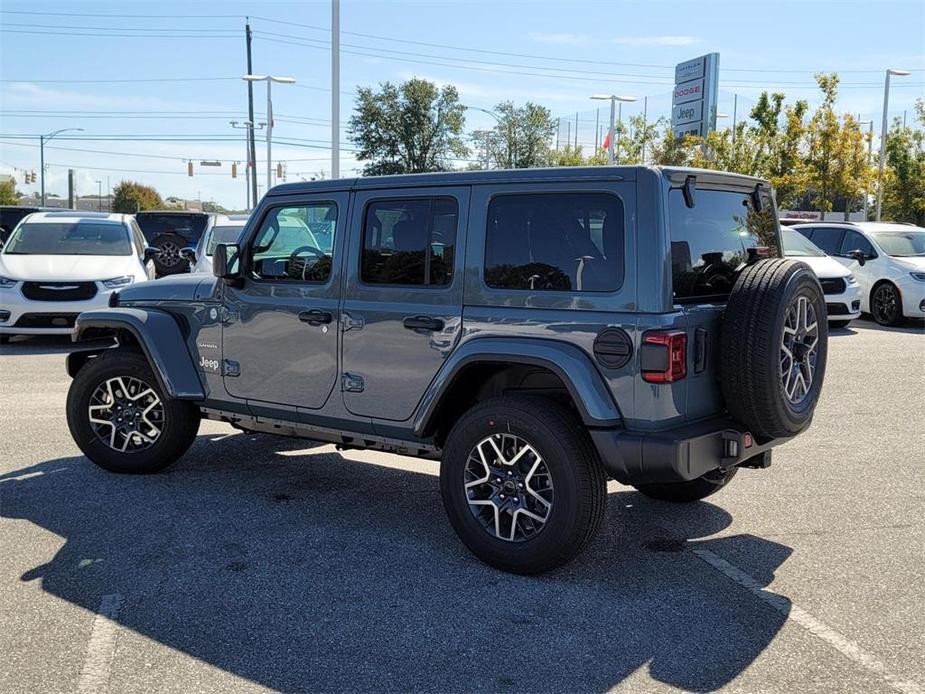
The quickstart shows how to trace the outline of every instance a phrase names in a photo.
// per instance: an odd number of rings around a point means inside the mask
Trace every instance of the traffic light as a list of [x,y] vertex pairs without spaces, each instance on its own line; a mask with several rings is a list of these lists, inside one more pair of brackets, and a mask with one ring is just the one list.
[[188,161],[188,175],[189,177],[193,177],[193,163],[192,161]]
[[276,171],[276,175],[277,179],[282,179],[283,177],[283,167],[281,162],[277,163]]
[[27,172],[28,181],[26,181],[33,184],[36,183],[36,173],[33,169],[29,175]]
[[237,162],[233,162],[231,168],[231,174],[232,178],[237,178]]

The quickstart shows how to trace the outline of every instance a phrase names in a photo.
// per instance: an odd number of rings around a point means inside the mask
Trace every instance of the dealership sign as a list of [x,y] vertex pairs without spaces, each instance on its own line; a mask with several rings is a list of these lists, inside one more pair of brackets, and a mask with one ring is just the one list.
[[672,128],[676,136],[693,135],[704,135],[715,129],[718,97],[718,75],[719,53],[713,53],[680,63],[675,68],[675,82],[672,101]]

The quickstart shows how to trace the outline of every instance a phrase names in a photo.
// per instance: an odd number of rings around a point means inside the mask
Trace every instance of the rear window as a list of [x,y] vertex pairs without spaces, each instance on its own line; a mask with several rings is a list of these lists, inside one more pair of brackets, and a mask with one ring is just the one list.
[[199,238],[205,229],[209,217],[201,214],[137,214],[136,220],[147,238],[151,240],[162,234],[173,234],[180,235],[186,238]]
[[133,254],[132,246],[127,228],[118,222],[80,221],[76,222],[28,222],[18,226],[4,250],[5,254],[125,256]]
[[233,226],[217,226],[213,227],[209,237],[209,241],[205,254],[211,257],[217,244],[229,244],[233,245],[237,243],[244,228],[243,226],[235,225]]
[[676,301],[707,300],[721,300],[729,294],[739,271],[748,257],[748,248],[769,247],[772,256],[779,256],[778,235],[773,216],[773,203],[767,198],[760,213],[754,209],[750,194],[730,191],[706,190],[697,188],[694,208],[687,208],[680,188],[669,191],[669,215],[673,293]]
[[518,290],[585,292],[592,291],[614,291],[622,287],[624,271],[624,213],[622,201],[616,195],[605,193],[552,193],[546,194],[501,195],[493,198],[489,206],[486,245],[485,283],[491,288]]

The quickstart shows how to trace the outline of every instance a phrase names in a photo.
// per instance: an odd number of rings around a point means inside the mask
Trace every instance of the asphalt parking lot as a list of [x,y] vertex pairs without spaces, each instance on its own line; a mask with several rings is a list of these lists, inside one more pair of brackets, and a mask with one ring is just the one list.
[[744,470],[728,488],[708,501],[686,506],[655,502],[612,482],[606,526],[586,553],[566,568],[537,578],[514,577],[488,568],[468,555],[443,517],[434,464],[377,453],[342,453],[301,441],[243,435],[221,424],[204,422],[198,441],[182,461],[159,476],[135,477],[106,474],[83,458],[69,436],[62,411],[69,382],[63,367],[66,340],[17,340],[0,351],[0,692],[95,691],[219,691],[271,689],[290,691],[576,691],[915,692],[925,691],[925,337],[922,325],[889,331],[857,320],[851,328],[832,333],[824,394],[811,431],[780,449],[768,471]]

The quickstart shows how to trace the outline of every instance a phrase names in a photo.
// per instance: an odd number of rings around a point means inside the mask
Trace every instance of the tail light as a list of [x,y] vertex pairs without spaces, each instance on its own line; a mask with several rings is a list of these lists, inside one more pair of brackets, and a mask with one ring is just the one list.
[[652,383],[670,383],[678,381],[686,377],[687,373],[687,333],[682,331],[654,331],[644,333],[642,347],[640,353],[642,377],[644,381]]

